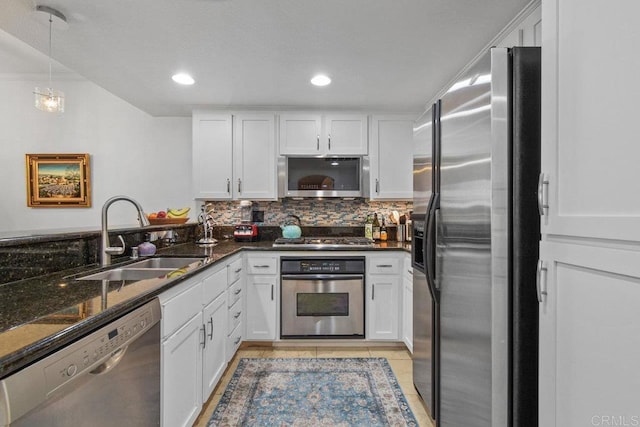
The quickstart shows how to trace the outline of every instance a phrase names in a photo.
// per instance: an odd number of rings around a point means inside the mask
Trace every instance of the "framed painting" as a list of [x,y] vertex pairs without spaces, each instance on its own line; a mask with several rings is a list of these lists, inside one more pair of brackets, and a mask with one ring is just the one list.
[[32,207],[91,207],[90,173],[89,154],[26,154],[27,192],[27,206]]

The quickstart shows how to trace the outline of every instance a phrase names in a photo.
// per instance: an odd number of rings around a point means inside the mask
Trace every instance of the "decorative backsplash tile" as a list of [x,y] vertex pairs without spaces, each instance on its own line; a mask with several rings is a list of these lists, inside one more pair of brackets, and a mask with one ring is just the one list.
[[[264,211],[264,222],[259,224],[271,226],[282,224],[288,214],[294,214],[300,217],[302,225],[307,226],[360,226],[364,224],[367,214],[378,213],[380,218],[381,214],[388,222],[391,212],[395,210],[401,215],[405,214],[412,210],[413,202],[397,201],[370,201],[362,199],[349,200],[337,199],[305,199],[301,200],[283,199],[279,201],[267,201],[253,202],[253,211]],[[211,214],[216,225],[232,225],[240,222],[240,201],[212,201],[208,202],[214,209]]]

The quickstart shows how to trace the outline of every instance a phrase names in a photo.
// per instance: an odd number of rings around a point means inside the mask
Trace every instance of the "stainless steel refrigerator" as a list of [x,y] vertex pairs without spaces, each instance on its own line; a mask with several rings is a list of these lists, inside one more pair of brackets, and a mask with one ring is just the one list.
[[536,267],[540,234],[537,206],[537,190],[540,167],[540,48],[494,48],[470,67],[415,124],[414,137],[418,151],[414,156],[414,199],[412,259],[414,270],[414,343],[413,370],[414,384],[439,427],[520,427],[537,426],[537,349],[538,327],[536,289]]

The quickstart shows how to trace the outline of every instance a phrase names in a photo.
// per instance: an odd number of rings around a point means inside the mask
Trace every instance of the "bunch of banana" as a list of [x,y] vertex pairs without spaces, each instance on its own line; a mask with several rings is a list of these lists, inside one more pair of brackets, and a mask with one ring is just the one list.
[[186,207],[178,209],[168,208],[167,211],[167,218],[186,218],[190,210],[190,207]]

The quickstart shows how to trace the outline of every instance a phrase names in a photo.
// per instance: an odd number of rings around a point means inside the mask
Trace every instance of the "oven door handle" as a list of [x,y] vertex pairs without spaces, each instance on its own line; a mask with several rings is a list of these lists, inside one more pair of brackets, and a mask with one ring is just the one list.
[[338,274],[340,275],[332,274],[313,274],[311,275],[282,275],[282,280],[303,280],[307,281],[328,280],[360,280],[364,278],[364,275],[360,274]]

